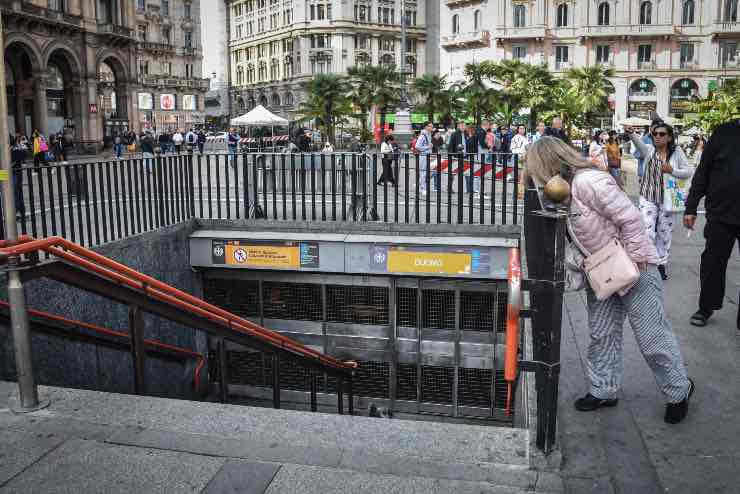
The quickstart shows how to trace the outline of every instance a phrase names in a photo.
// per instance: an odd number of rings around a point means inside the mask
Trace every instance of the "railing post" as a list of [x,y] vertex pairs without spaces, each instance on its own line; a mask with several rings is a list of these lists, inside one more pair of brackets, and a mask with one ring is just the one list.
[[138,395],[143,395],[146,391],[145,366],[144,322],[143,317],[143,313],[138,306],[131,305],[129,308],[129,330],[131,345],[131,352],[133,361],[134,381],[134,393]]
[[272,382],[273,386],[273,404],[274,408],[278,409],[281,407],[280,398],[280,358],[279,354],[275,353],[272,358],[273,370]]
[[338,414],[343,414],[343,395],[344,381],[341,376],[337,376],[337,400]]
[[229,371],[227,351],[226,346],[226,342],[224,339],[220,339],[217,344],[217,348],[219,369],[219,398],[222,403],[228,403],[228,399],[229,393],[228,394]]
[[166,224],[165,213],[165,199],[163,177],[164,179],[162,160],[163,158],[160,152],[156,159],[156,173],[155,178],[157,186],[158,206],[157,211],[159,218],[159,226],[163,226]]
[[543,214],[540,197],[534,188],[528,188],[525,195],[524,235],[526,248],[532,313],[533,360],[543,363],[535,376],[537,391],[537,421],[536,446],[547,454],[553,450],[556,441],[558,392],[560,365],[560,348],[564,283],[565,214],[559,213],[551,213]]
[[348,411],[349,415],[354,415],[354,406],[353,399],[354,395],[353,390],[353,378],[350,376],[347,380]]

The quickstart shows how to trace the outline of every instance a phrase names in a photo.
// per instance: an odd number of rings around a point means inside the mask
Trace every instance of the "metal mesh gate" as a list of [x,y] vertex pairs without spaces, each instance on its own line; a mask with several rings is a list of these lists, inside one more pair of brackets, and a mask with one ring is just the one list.
[[[454,365],[458,358],[450,350],[457,340],[474,342],[477,349],[482,342],[498,341],[484,334],[505,331],[506,285],[466,285],[447,282],[443,289],[405,286],[396,287],[394,301],[390,297],[390,287],[381,284],[326,283],[331,277],[314,278],[316,283],[286,281],[282,279],[244,280],[227,280],[207,279],[204,285],[206,299],[243,316],[255,317],[262,313],[266,319],[302,321],[312,325],[312,336],[324,326],[323,338],[336,338],[333,348],[341,350],[341,358],[352,358],[360,363],[354,379],[355,396],[376,399],[395,399],[408,406],[420,406],[419,411],[450,414],[455,410],[461,415],[503,418],[507,391],[502,370],[495,370],[495,362],[482,363],[478,368],[475,358],[493,358],[493,346],[487,357],[471,354],[474,358],[463,359],[461,353],[459,365]],[[228,357],[230,383],[272,388],[272,355],[250,351],[229,351]],[[280,381],[282,389],[306,392],[310,391],[309,370],[287,359],[280,359]],[[397,332],[404,356],[394,369],[390,355],[377,352],[391,347],[380,335],[390,334],[391,310],[395,311]],[[318,392],[337,393],[337,379],[324,376],[319,379]],[[301,323],[291,323],[288,332],[301,332]],[[433,354],[439,347],[440,359]],[[418,358],[423,364],[413,363]],[[444,351],[440,345],[448,345]]]
[[355,324],[388,325],[388,289],[384,287],[335,285],[326,286],[327,294],[327,320],[331,322],[338,322]]

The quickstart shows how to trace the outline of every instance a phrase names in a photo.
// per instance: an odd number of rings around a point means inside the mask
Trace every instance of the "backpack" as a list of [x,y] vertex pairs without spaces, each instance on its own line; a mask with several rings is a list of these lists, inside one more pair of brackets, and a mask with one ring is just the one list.
[[411,140],[410,145],[411,149],[413,154],[420,154],[418,149],[416,147],[417,137],[416,137]]

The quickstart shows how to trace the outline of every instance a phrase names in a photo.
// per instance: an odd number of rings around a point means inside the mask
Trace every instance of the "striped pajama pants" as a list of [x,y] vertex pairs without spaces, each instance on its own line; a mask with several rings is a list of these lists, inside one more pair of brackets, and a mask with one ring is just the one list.
[[659,387],[670,403],[682,401],[687,395],[689,384],[687,373],[674,333],[664,311],[662,295],[663,284],[655,266],[651,265],[642,273],[637,283],[625,296],[614,295],[603,301],[598,301],[591,290],[587,287],[587,295],[590,336],[587,359],[587,375],[590,381],[590,394],[601,399],[614,399],[620,387],[623,371],[623,327],[625,316],[629,318],[639,349],[654,374]]
[[656,248],[659,259],[659,264],[663,265],[667,264],[671,249],[673,228],[674,224],[674,216],[672,212],[666,211],[662,204],[658,205],[645,199],[641,196],[639,199],[639,208],[642,214],[646,229],[647,235]]

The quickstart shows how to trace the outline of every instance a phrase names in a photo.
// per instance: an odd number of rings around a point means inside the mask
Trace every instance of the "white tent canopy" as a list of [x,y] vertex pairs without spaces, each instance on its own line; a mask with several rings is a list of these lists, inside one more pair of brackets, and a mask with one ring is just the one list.
[[259,105],[247,113],[231,120],[230,123],[233,126],[287,126],[289,122],[283,118],[273,114],[262,105]]

